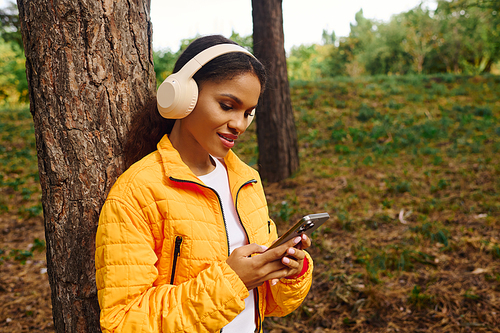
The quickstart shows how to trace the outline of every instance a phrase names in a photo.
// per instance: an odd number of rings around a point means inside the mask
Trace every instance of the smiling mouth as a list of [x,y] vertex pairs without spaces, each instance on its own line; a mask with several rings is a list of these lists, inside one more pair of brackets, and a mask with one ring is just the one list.
[[217,133],[220,137],[230,142],[234,142],[234,139],[229,138],[219,133]]

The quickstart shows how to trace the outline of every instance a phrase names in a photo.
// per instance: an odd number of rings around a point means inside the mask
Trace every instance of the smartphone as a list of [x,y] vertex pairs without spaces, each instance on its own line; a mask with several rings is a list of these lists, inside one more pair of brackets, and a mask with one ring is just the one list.
[[305,233],[310,237],[313,232],[329,219],[329,213],[318,213],[316,214],[310,214],[303,217],[293,226],[275,242],[270,246],[268,250],[272,249],[279,246],[284,243],[291,239],[301,235]]

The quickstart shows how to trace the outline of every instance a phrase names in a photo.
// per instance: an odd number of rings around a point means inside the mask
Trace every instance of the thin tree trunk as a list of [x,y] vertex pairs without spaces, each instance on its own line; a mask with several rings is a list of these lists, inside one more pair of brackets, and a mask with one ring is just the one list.
[[259,152],[259,170],[262,178],[270,182],[280,181],[292,175],[299,167],[298,148],[296,130],[291,102],[285,55],[283,27],[282,0],[252,0],[253,31],[254,49],[255,55],[265,64],[269,75],[267,88],[260,101],[256,118]]
[[51,286],[54,323],[57,332],[99,332],[99,307],[96,295],[94,260],[96,231],[101,207],[111,186],[123,169],[121,154],[131,116],[155,94],[155,78],[153,65],[149,0],[111,1],[76,0],[55,1],[41,0],[18,0],[19,13],[26,57],[26,69],[30,95],[30,109],[34,120],[47,248],[47,260],[49,280]]

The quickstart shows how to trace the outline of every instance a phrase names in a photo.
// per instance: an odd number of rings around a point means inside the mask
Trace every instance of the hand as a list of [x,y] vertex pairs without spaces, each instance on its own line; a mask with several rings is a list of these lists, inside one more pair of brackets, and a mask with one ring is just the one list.
[[[294,248],[287,248],[287,254],[297,259],[298,263],[299,263],[299,267],[298,271],[285,277],[288,278],[294,278],[302,271],[305,255],[302,250],[303,250],[311,246],[311,241],[306,234],[302,234],[300,241],[300,243],[296,244]],[[282,257],[282,261],[284,265],[288,265],[290,258],[286,257]],[[271,285],[276,285],[279,281],[279,279],[271,279]],[[299,254],[297,250],[301,252]]]
[[[256,244],[251,244],[235,249],[226,261],[231,268],[236,272],[249,291],[261,285],[266,281],[271,280],[278,280],[285,277],[300,273],[305,255],[301,249],[306,248],[310,246],[310,240],[304,235],[304,239],[297,237],[274,249],[266,251],[267,248]],[[255,256],[249,257],[253,254],[260,254]]]

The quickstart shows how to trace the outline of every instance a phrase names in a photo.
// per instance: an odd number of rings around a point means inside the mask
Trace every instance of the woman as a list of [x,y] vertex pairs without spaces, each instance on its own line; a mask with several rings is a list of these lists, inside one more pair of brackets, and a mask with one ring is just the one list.
[[[231,52],[216,57],[201,67],[193,76],[199,89],[195,109],[183,119],[160,119],[155,101],[148,109],[150,113],[138,116],[134,123],[126,149],[128,162],[138,160],[116,181],[102,209],[97,234],[96,265],[96,280],[101,311],[101,326],[104,332],[262,332],[262,321],[265,316],[283,316],[294,310],[304,299],[311,285],[312,261],[304,249],[311,245],[307,237],[297,238],[272,250],[265,250],[277,237],[276,227],[268,216],[267,205],[258,173],[238,159],[230,149],[249,125],[266,80],[265,70],[259,61],[244,52]],[[189,60],[214,45],[235,43],[221,36],[206,36],[193,41],[179,58],[173,72],[178,73]]]

